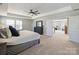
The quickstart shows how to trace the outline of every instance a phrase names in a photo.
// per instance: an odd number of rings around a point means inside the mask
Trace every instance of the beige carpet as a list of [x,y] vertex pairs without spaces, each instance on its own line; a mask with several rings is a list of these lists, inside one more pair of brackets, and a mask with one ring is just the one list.
[[42,35],[41,37],[41,41],[39,45],[36,45],[26,50],[19,54],[20,55],[72,55],[79,54],[79,43],[75,43],[70,41],[69,40],[68,36],[66,35],[62,32],[59,31],[57,32],[51,37],[46,36]]

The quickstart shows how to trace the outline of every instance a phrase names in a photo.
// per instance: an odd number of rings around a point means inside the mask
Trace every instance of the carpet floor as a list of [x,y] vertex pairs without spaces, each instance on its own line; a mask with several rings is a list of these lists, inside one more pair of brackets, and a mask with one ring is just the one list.
[[68,36],[69,35],[67,35],[60,31],[58,31],[51,37],[43,35],[42,34],[40,41],[41,39],[40,44],[34,46],[28,49],[27,49],[19,54],[20,55],[75,55],[79,54],[79,43],[71,42]]

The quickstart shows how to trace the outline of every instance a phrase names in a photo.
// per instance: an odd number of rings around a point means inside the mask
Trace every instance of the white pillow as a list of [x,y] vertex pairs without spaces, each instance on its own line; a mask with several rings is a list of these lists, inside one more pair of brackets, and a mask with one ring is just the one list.
[[7,27],[5,28],[4,28],[0,30],[0,34],[2,38],[11,38],[12,36],[10,29]]
[[6,39],[6,37],[1,31],[0,33],[0,38],[2,38]]
[[7,33],[7,38],[11,38],[12,36],[10,29],[8,27],[6,28],[5,29]]

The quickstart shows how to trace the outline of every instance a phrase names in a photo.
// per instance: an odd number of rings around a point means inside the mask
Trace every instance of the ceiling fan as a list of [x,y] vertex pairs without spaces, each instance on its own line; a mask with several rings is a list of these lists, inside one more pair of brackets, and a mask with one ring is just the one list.
[[29,9],[31,10],[28,12],[28,13],[32,15],[33,17],[33,15],[37,15],[40,14],[38,10]]

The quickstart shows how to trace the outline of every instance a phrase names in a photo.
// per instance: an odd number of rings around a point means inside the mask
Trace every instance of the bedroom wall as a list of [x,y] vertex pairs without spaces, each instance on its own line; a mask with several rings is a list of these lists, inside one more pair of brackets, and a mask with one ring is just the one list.
[[46,20],[45,23],[45,35],[52,36],[53,36],[54,31],[53,22],[52,20]]
[[74,41],[79,43],[79,14],[78,16],[74,16],[69,18],[69,30],[68,28],[69,32],[69,36],[71,41]]
[[6,2],[5,4],[1,4],[0,7],[0,16],[6,16],[7,15],[7,11],[8,5]]
[[33,21],[33,26],[32,30],[34,31],[34,27],[36,26],[36,21],[42,20],[43,22],[43,27],[44,31],[43,29],[44,34],[43,32],[44,35],[52,36],[53,34],[53,29],[52,22],[53,24],[52,20],[41,19],[37,19]]
[[33,20],[29,20],[28,18],[28,20],[26,19],[24,20],[23,21],[23,30],[28,30],[32,31],[32,26]]

